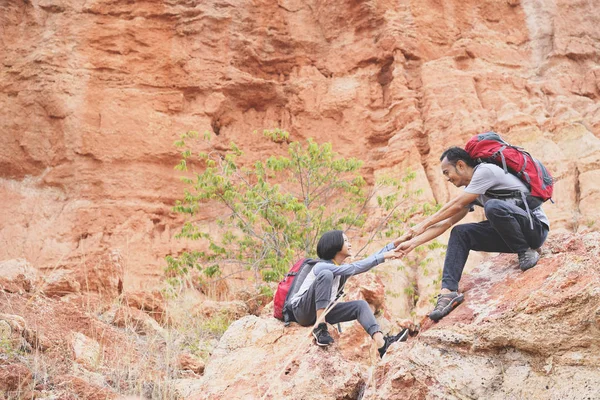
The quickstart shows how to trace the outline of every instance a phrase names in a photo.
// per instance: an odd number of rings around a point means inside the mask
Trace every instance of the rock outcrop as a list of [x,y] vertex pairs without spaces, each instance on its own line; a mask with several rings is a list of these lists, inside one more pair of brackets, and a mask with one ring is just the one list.
[[[557,235],[550,239],[537,266],[524,273],[520,271],[514,255],[502,255],[490,258],[463,278],[461,289],[465,294],[465,302],[437,324],[425,318],[418,336],[392,346],[380,362],[377,356],[351,360],[346,346],[359,347],[358,342],[344,342],[347,331],[336,335],[336,344],[326,349],[315,346],[308,336],[309,328],[296,327],[284,328],[282,323],[271,318],[244,317],[233,324],[225,334],[206,365],[202,384],[194,399],[294,399],[298,398],[331,399],[506,399],[510,398],[561,399],[590,399],[599,397],[600,368],[600,267],[596,261],[600,253],[600,233],[580,235]],[[364,342],[371,340],[362,332]]]
[[203,384],[191,398],[196,399],[293,399],[297,398],[312,399],[357,398],[365,383],[365,372],[362,365],[345,359],[337,346],[324,350],[312,344],[312,339],[307,328],[296,327],[284,329],[282,323],[274,319],[264,319],[254,316],[247,316],[233,323],[220,341],[204,371]]
[[595,260],[600,255],[600,235],[594,233],[582,236],[555,236],[545,248],[543,256],[536,267],[524,273],[520,272],[513,257],[506,255],[495,257],[480,266],[465,278],[461,288],[465,293],[465,303],[437,324],[426,323],[417,340],[394,349],[377,368],[372,389],[365,398],[374,399],[405,398],[410,399],[433,398],[455,399],[466,398],[504,399],[513,398],[550,399],[586,399],[600,397],[600,334],[600,268]]

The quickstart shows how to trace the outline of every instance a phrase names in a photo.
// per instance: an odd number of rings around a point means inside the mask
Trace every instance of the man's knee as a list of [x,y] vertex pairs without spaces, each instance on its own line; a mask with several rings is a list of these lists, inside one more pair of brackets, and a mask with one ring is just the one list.
[[500,215],[504,215],[507,213],[506,202],[496,199],[490,199],[485,203],[484,208],[484,212],[488,220],[491,220]]
[[451,230],[450,236],[455,238],[460,237],[464,237],[464,236],[468,230],[468,228],[467,224],[458,224],[460,225],[455,225]]

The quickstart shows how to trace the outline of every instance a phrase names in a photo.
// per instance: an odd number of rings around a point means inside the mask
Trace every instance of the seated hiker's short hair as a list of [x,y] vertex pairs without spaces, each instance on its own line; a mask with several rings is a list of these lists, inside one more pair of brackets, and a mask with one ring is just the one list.
[[461,160],[465,162],[468,166],[473,167],[477,165],[476,161],[471,158],[467,151],[459,147],[454,146],[447,149],[443,152],[440,158],[440,161],[443,161],[444,158],[447,158],[450,163],[454,166],[456,165],[457,161]]
[[330,260],[334,258],[337,253],[341,250],[344,244],[343,231],[339,230],[333,230],[327,232],[322,235],[317,245],[317,254],[320,259],[326,260]]

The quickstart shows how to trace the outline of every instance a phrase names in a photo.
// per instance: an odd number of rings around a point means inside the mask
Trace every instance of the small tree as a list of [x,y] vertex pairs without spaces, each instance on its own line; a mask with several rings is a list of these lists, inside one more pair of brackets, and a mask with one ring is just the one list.
[[[317,240],[324,232],[333,229],[346,230],[363,227],[367,219],[369,203],[376,196],[378,206],[384,213],[369,239],[373,239],[377,233],[388,237],[401,233],[410,216],[431,209],[430,205],[403,207],[421,193],[406,189],[406,183],[414,179],[415,173],[409,173],[402,179],[385,178],[377,182],[376,187],[368,188],[363,177],[358,172],[363,163],[355,158],[343,158],[334,152],[330,143],[319,144],[310,139],[304,145],[298,142],[289,142],[289,133],[278,129],[263,131],[263,137],[287,148],[287,156],[272,156],[265,160],[256,160],[249,166],[241,165],[242,150],[232,142],[225,155],[213,150],[194,157],[186,142],[198,136],[197,132],[187,132],[174,144],[181,149],[182,158],[176,169],[190,172],[194,159],[201,162],[201,171],[181,179],[188,185],[183,199],[177,201],[174,211],[193,215],[199,213],[202,206],[212,202],[221,205],[227,212],[217,220],[219,234],[204,231],[192,222],[187,222],[178,237],[206,241],[205,250],[167,257],[168,270],[177,274],[186,274],[192,269],[201,270],[206,277],[220,276],[222,263],[235,263],[243,269],[253,269],[257,280],[276,281],[281,279],[297,257],[314,255]],[[376,195],[383,186],[394,189],[387,195]],[[210,136],[205,133],[204,139],[210,142]]]

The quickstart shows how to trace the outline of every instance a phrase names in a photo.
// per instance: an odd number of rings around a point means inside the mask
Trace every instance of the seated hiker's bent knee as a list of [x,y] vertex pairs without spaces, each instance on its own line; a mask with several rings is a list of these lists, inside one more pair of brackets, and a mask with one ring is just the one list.
[[356,303],[357,307],[360,312],[369,311],[367,312],[372,312],[368,302],[363,299],[359,299],[361,300],[357,300]]
[[322,270],[317,276],[317,280],[320,281],[332,281],[333,279],[333,272],[330,270]]
[[350,311],[353,318],[359,318],[363,315],[373,315],[373,312],[368,302],[363,299],[355,300],[344,303],[351,307]]

